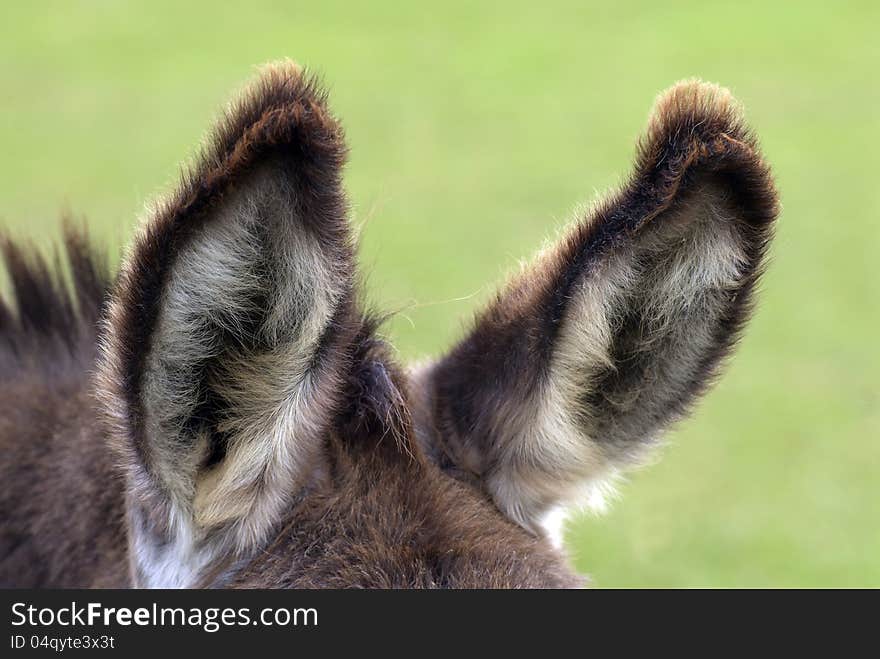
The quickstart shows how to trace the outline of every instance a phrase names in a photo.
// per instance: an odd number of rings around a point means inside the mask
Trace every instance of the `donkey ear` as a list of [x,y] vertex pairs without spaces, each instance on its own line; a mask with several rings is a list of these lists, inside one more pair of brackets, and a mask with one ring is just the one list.
[[502,510],[521,525],[534,530],[544,514],[606,480],[618,469],[634,463],[670,423],[683,416],[711,380],[724,356],[730,352],[750,312],[750,303],[778,207],[770,173],[729,92],[701,82],[684,82],[660,96],[638,148],[635,169],[627,184],[570,228],[565,237],[514,279],[478,317],[470,334],[445,357],[423,372],[435,434],[452,464],[480,480]]
[[[104,338],[98,386],[129,470],[130,520],[137,578],[144,584],[184,585],[220,551],[243,553],[260,543],[282,508],[314,472],[322,438],[339,395],[339,377],[357,317],[353,294],[353,254],[340,178],[346,152],[341,128],[330,114],[316,83],[290,62],[268,67],[215,127],[205,152],[172,194],[151,213],[127,255],[112,301]],[[173,562],[175,574],[154,575],[157,564],[167,571]]]

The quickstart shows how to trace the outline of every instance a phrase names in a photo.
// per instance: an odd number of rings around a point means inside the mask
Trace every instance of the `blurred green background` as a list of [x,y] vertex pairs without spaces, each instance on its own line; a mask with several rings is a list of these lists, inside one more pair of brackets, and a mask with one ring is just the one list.
[[630,476],[607,516],[574,518],[566,537],[577,566],[601,586],[880,586],[880,352],[877,347],[880,244],[880,38],[880,4],[811,2],[653,3],[510,3],[442,2],[431,6],[397,2],[249,2],[237,7],[205,2],[65,2],[4,3],[0,43],[0,146],[0,221],[16,234],[50,245],[63,208],[87,216],[95,234],[118,250],[148,199],[174,181],[181,159],[192,153],[217,110],[261,62],[288,56],[319,70],[331,89],[333,107],[346,125],[352,150],[347,176],[372,300],[401,312],[387,329],[404,359],[435,354],[459,335],[468,316],[500,278],[571,217],[574,208],[622,179],[655,94],[680,78],[696,76],[728,86],[742,100],[776,173],[784,208],[757,314],[729,371],[692,418],[673,431],[658,464]]

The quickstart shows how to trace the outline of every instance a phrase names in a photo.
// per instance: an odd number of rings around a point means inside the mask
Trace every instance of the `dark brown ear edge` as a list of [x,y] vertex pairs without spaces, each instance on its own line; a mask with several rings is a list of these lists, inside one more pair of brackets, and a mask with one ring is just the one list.
[[[342,128],[330,112],[318,80],[290,60],[265,66],[258,77],[230,107],[208,136],[203,152],[183,174],[177,188],[157,205],[148,222],[135,239],[113,291],[109,316],[102,333],[103,367],[103,388],[124,402],[135,434],[134,444],[148,451],[148,446],[137,437],[141,425],[140,382],[163,291],[176,254],[201,230],[227,191],[267,158],[279,158],[294,189],[303,219],[323,244],[334,246],[345,260],[354,261],[347,224],[347,204],[341,188],[341,172],[347,153]],[[110,420],[116,427],[121,423],[118,417]]]

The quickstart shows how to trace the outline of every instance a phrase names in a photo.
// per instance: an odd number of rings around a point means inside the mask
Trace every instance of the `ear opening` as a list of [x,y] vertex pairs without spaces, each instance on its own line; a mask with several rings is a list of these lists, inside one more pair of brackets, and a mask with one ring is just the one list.
[[582,498],[585,490],[600,486],[620,470],[637,463],[670,424],[684,416],[717,373],[720,363],[733,347],[751,311],[752,292],[760,275],[779,205],[770,173],[736,103],[727,90],[695,80],[678,84],[660,96],[638,147],[634,172],[620,191],[594,206],[553,248],[545,251],[479,315],[471,332],[423,376],[430,391],[432,422],[451,462],[480,481],[502,510],[524,527],[535,530],[544,516],[559,505]]
[[338,402],[341,377],[360,318],[354,290],[354,256],[340,174],[347,154],[342,129],[329,111],[317,82],[291,62],[267,66],[216,126],[203,153],[173,193],[158,203],[143,225],[126,258],[112,299],[103,341],[98,388],[117,448],[128,469],[130,529],[135,577],[141,585],[189,585],[220,555],[240,557],[257,548],[277,521],[279,513],[319,470],[320,447]]

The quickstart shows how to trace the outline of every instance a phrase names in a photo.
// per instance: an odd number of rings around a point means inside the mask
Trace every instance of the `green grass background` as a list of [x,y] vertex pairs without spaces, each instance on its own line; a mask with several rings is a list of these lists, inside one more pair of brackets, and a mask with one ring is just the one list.
[[219,108],[261,62],[288,56],[321,71],[331,90],[333,107],[344,120],[353,152],[346,176],[363,239],[363,260],[373,301],[402,311],[387,329],[404,359],[438,353],[459,334],[469,313],[487,297],[496,281],[570,218],[574,207],[621,180],[655,94],[680,78],[696,76],[726,85],[743,101],[776,173],[784,207],[757,315],[725,377],[692,418],[675,428],[658,464],[630,476],[607,516],[575,518],[566,536],[576,564],[600,586],[880,586],[880,354],[877,347],[880,243],[880,46],[880,6],[877,2],[508,3],[250,2],[233,7],[211,2],[4,2],[0,33],[0,222],[46,246],[56,236],[60,209],[87,216],[95,234],[115,247],[125,242],[145,201],[170,184]]

